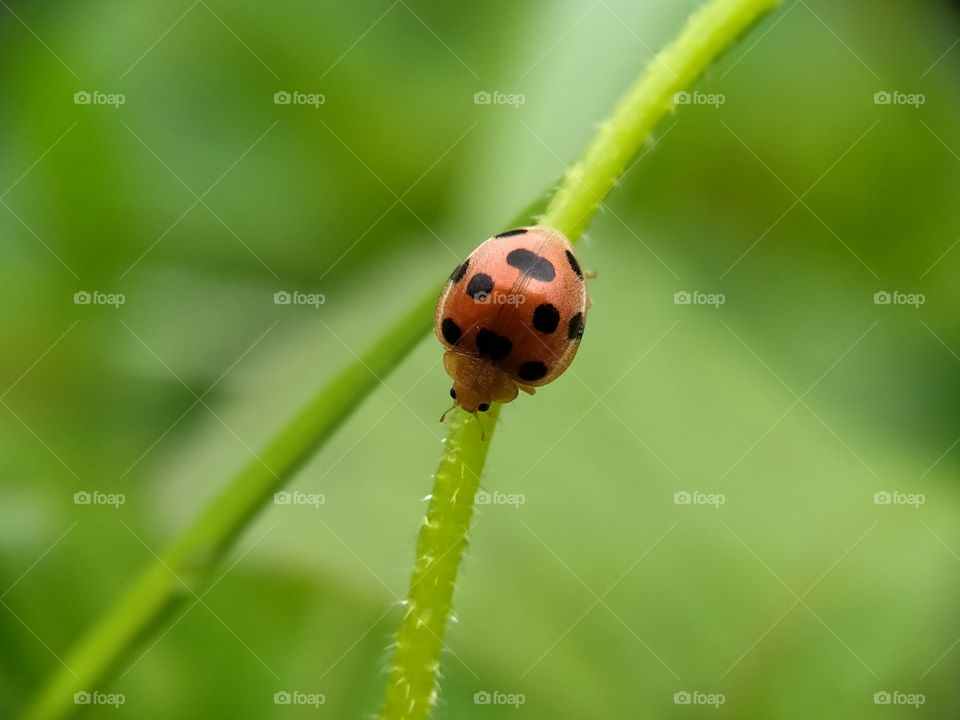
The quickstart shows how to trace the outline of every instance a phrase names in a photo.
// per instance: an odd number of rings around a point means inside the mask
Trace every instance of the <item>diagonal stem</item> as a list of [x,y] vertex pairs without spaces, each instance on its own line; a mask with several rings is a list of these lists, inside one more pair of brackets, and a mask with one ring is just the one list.
[[[457,409],[446,440],[427,514],[420,532],[406,610],[397,636],[381,720],[427,720],[437,700],[441,653],[463,550],[466,545],[475,497],[492,437],[483,438],[477,422],[467,412]],[[622,98],[607,121],[603,123],[581,161],[570,169],[538,223],[559,230],[575,243],[634,156],[641,150],[662,118],[674,108],[674,94],[686,90],[737,38],[777,4],[777,0],[713,0],[691,16],[681,34],[656,56]],[[487,415],[495,423],[501,407],[495,403]]]

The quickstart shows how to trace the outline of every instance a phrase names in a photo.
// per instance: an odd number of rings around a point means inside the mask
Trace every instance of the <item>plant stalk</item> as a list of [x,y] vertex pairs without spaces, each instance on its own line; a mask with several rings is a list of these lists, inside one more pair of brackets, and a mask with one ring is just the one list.
[[269,503],[274,493],[306,462],[379,383],[378,376],[383,377],[402,360],[430,328],[436,295],[432,292],[404,315],[363,357],[343,370],[284,428],[268,446],[235,477],[163,555],[146,570],[65,658],[65,662],[43,687],[23,716],[28,720],[59,720],[82,708],[74,704],[74,692],[100,690],[123,660],[153,631],[168,619],[175,608],[202,595],[211,575],[238,535],[249,525],[257,511]]
[[436,699],[436,680],[446,624],[451,611],[453,591],[474,508],[474,500],[500,408],[496,404],[481,419],[459,409],[454,413],[444,452],[436,477],[427,513],[420,530],[416,558],[403,623],[395,644],[394,668],[387,690],[385,717],[425,718]]
[[[492,437],[492,429],[483,438],[476,420],[458,407],[449,430],[424,523],[421,528],[405,614],[397,636],[381,720],[427,720],[437,701],[441,653],[463,550],[466,545],[475,498]],[[777,4],[778,0],[713,0],[692,15],[680,35],[651,62],[619,102],[609,119],[602,124],[581,161],[569,170],[538,223],[559,230],[576,243],[626,167],[651,136],[656,126],[674,107],[676,94],[686,90],[737,38]],[[500,404],[494,404],[488,414],[490,427],[499,416]]]

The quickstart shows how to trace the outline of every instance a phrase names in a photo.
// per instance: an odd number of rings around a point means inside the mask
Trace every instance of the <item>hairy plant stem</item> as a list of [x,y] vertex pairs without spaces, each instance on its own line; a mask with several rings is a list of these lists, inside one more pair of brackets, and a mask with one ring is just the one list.
[[780,0],[712,0],[690,17],[681,33],[655,57],[621,99],[608,119],[602,124],[581,160],[570,169],[540,220],[540,224],[562,230],[572,240],[581,234],[630,161],[648,140],[662,118],[674,109],[676,94],[687,90],[718,57],[761,17],[776,6]]
[[[58,720],[75,713],[74,692],[97,690],[149,635],[167,622],[175,609],[188,602],[196,602],[210,582],[212,574],[239,535],[278,490],[316,453],[361,403],[432,328],[433,310],[441,287],[432,288],[358,359],[333,378],[304,408],[283,427],[271,443],[223,488],[221,492],[160,557],[156,559],[67,655],[65,662],[47,681],[23,716],[28,720]],[[509,226],[526,225],[543,210],[549,198],[541,196],[510,221]]]
[[[466,544],[475,499],[500,406],[495,403],[488,414],[486,438],[482,436],[477,420],[457,408],[448,433],[424,523],[420,531],[406,609],[397,637],[380,720],[427,720],[437,700],[441,653],[463,550]],[[609,119],[603,123],[581,161],[569,170],[538,223],[561,231],[573,242],[577,241],[626,167],[651,136],[652,131],[675,104],[675,94],[687,89],[720,54],[757,20],[776,5],[778,0],[713,0],[691,16],[681,34],[654,59],[619,102]]]
[[495,404],[482,420],[458,409],[453,416],[442,459],[437,471],[427,513],[420,530],[415,563],[402,627],[396,641],[393,673],[387,691],[385,717],[424,718],[435,701],[435,687],[446,624],[450,613],[457,574],[467,540],[466,531],[470,524],[475,497],[500,407]]
[[[438,291],[430,291],[366,352],[319,392],[304,409],[289,422],[258,457],[244,468],[221,492],[160,558],[150,565],[95,626],[85,634],[43,686],[24,716],[30,720],[56,720],[75,713],[74,692],[98,689],[145,638],[165,622],[177,607],[200,597],[225,553],[275,492],[321,447],[361,402],[428,332]],[[420,536],[408,607],[398,639],[384,714],[388,720],[426,718],[435,693],[440,651],[476,490],[500,407],[495,404],[485,418],[486,440],[481,442],[477,422],[459,411],[451,415],[451,428],[425,524]],[[709,63],[776,0],[714,0],[692,18],[679,38],[658,56],[605,123],[582,160],[567,175],[539,223],[559,229],[575,242],[625,167],[672,104],[672,94],[688,87]],[[513,225],[527,224],[532,213],[526,212]]]

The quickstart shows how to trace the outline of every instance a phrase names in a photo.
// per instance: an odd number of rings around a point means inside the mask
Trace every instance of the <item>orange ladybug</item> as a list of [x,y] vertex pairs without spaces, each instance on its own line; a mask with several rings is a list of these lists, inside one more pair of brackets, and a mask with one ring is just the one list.
[[453,382],[450,395],[459,406],[472,413],[488,411],[491,402],[508,402],[517,397],[519,389],[533,395],[535,388],[551,382],[564,372],[575,356],[584,331],[589,300],[581,267],[567,238],[558,230],[536,226],[505,231],[483,242],[452,273],[439,298],[435,316],[435,333],[445,348],[444,365]]

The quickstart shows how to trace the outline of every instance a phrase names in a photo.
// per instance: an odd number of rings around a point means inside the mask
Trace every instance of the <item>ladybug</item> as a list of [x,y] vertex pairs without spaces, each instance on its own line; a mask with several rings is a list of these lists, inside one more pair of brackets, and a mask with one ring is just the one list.
[[535,389],[558,378],[573,360],[583,335],[589,302],[583,272],[567,238],[556,229],[534,226],[510,230],[491,237],[476,248],[465,261],[454,269],[438,300],[435,317],[435,333],[445,348],[444,367],[454,382],[450,392],[455,404],[472,413],[488,411],[492,402],[506,403],[517,397],[519,389],[534,395]]

